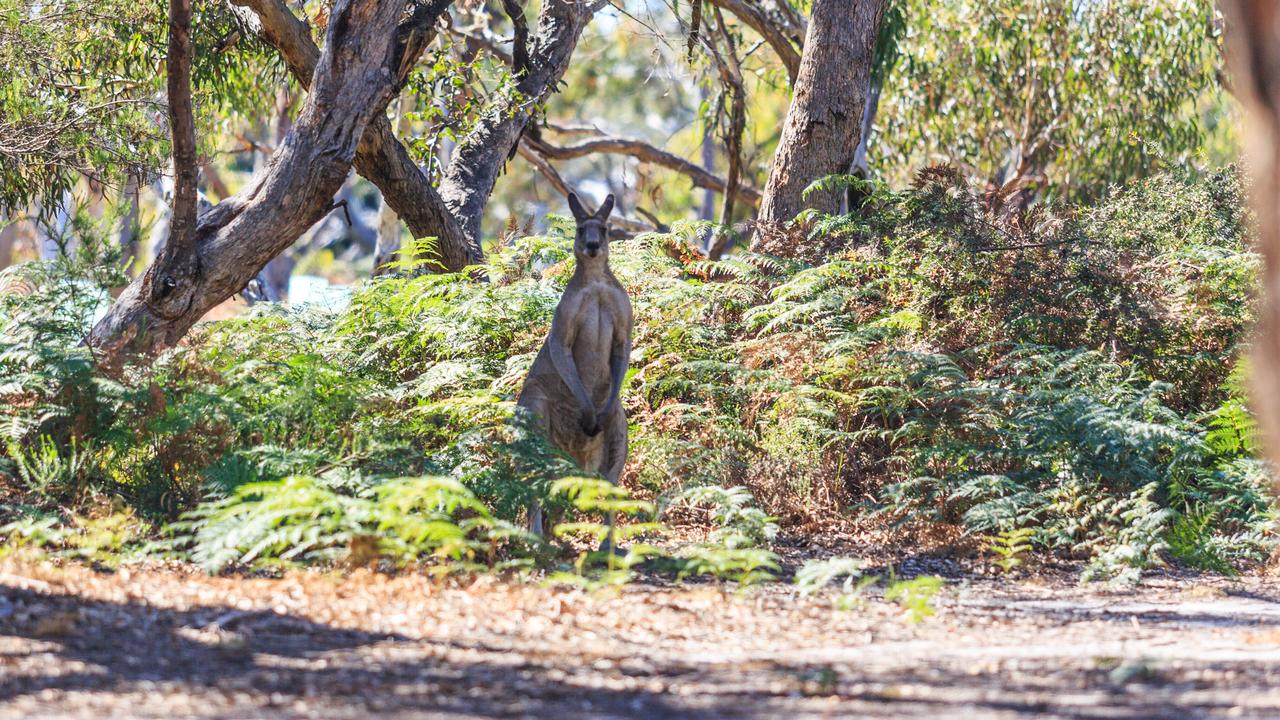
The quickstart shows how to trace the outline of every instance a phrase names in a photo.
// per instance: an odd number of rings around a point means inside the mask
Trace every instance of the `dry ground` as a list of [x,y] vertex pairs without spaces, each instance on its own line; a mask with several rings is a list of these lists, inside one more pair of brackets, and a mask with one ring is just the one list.
[[212,578],[184,568],[151,566],[108,573],[10,559],[0,564],[0,718],[103,718],[714,717],[873,717],[986,718],[1280,717],[1280,580],[1158,577],[1134,592],[1115,594],[1075,587],[1069,580],[951,580],[935,602],[938,615],[914,626],[903,619],[899,607],[871,593],[859,610],[835,611],[831,596],[803,599],[781,585],[735,594],[716,587],[633,586],[613,596],[488,579],[438,582],[422,576],[291,574],[279,579]]

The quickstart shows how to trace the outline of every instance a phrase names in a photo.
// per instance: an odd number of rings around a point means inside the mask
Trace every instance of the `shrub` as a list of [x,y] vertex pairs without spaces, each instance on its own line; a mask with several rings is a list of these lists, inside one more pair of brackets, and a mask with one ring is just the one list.
[[[804,218],[791,232],[817,236],[838,254],[818,266],[742,252],[718,263],[698,259],[683,241],[696,227],[640,236],[614,246],[613,269],[632,296],[636,320],[632,366],[622,390],[632,432],[623,503],[667,497],[704,510],[711,542],[674,549],[675,572],[758,579],[776,563],[767,550],[778,524],[795,529],[875,508],[880,519],[952,523],[981,535],[1028,531],[1035,548],[1091,561],[1091,575],[1120,578],[1167,558],[1221,570],[1262,557],[1270,542],[1268,471],[1256,458],[1236,367],[1252,317],[1248,296],[1259,266],[1244,237],[1239,181],[1233,169],[1192,180],[1160,176],[1123,190],[1098,208],[1038,209],[1015,216],[993,213],[954,171],[932,167],[904,192],[874,188],[860,215]],[[581,474],[516,412],[513,398],[545,332],[572,264],[568,226],[556,222],[547,235],[517,239],[489,257],[481,284],[471,274],[395,275],[361,284],[343,312],[259,306],[245,318],[206,324],[151,366],[107,378],[79,345],[91,319],[91,293],[65,290],[110,284],[104,245],[88,230],[76,256],[6,271],[24,278],[32,292],[0,294],[0,411],[7,439],[0,463],[10,518],[20,505],[50,511],[101,495],[118,497],[158,524],[194,510],[178,528],[185,547],[211,566],[273,558],[331,561],[373,542],[378,555],[404,562],[432,558],[490,566],[539,556],[512,530],[531,500],[598,525],[598,508],[583,507],[564,480]],[[434,497],[447,484],[459,504],[414,505],[412,492]]]

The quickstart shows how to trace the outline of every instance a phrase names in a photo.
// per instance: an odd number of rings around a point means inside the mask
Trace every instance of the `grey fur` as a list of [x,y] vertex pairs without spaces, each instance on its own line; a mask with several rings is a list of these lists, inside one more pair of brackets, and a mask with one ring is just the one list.
[[[585,472],[601,472],[609,481],[617,485],[627,456],[627,423],[618,395],[629,364],[631,350],[632,308],[625,290],[612,273],[608,264],[608,216],[615,202],[611,194],[596,213],[588,213],[574,193],[568,197],[577,225],[574,247],[576,267],[555,312],[550,332],[534,361],[518,399],[518,405],[527,410],[550,441],[573,458]],[[543,535],[543,508],[535,504],[529,511],[530,530]]]

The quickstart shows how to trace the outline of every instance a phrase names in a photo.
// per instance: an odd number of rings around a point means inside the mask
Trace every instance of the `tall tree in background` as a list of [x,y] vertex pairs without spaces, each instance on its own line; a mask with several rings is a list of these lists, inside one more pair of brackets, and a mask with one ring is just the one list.
[[839,212],[842,194],[835,190],[812,193],[806,200],[802,193],[814,180],[828,175],[847,172],[852,165],[859,140],[875,48],[887,0],[815,0],[791,102],[762,201],[759,218],[763,223],[782,223],[790,220],[808,206],[828,212]]
[[1280,459],[1280,4],[1272,0],[1224,0],[1222,7],[1227,20],[1234,93],[1245,106],[1247,113],[1245,141],[1252,177],[1253,206],[1256,213],[1260,249],[1264,260],[1262,275],[1264,302],[1259,314],[1260,332],[1254,351],[1254,375],[1255,409],[1264,433],[1267,448],[1273,459]]
[[1036,198],[1097,199],[1113,186],[1165,167],[1194,164],[1223,100],[1218,79],[1221,68],[1220,32],[1215,19],[1214,0],[1067,2],[1060,0],[895,0],[904,6],[909,23],[897,48],[903,59],[888,77],[883,96],[883,131],[874,153],[895,170],[891,182],[904,185],[918,168],[935,162],[954,165],[1002,201],[1019,207]]

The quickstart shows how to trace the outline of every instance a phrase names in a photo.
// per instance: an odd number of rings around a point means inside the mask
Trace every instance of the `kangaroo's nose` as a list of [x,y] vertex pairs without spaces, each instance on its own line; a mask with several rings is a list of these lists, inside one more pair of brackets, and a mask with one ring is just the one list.
[[600,249],[600,243],[586,243],[586,249],[589,255],[593,256],[597,255]]

